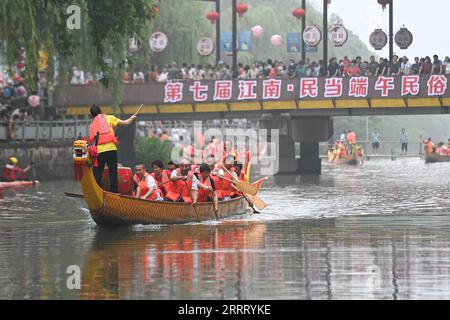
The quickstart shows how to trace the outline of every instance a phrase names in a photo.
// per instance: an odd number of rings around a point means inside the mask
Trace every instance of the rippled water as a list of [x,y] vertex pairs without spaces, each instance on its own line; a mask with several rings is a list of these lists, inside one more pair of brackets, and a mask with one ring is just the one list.
[[[261,215],[250,215],[219,222],[173,226],[140,226],[112,230],[98,229],[90,219],[82,201],[65,198],[63,191],[79,192],[79,187],[70,181],[45,183],[36,188],[6,192],[0,202],[0,299],[264,299],[450,299],[450,208],[448,171],[450,164],[425,165],[418,159],[367,162],[362,168],[324,166],[323,177],[271,177],[260,196],[271,205]],[[66,267],[77,264],[81,270],[82,289],[68,290]]]

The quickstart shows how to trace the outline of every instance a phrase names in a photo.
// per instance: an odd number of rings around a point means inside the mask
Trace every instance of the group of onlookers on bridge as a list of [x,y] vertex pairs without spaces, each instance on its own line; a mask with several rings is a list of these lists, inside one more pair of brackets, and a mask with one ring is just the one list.
[[[412,62],[408,57],[394,56],[392,60],[372,56],[367,60],[363,60],[360,56],[350,59],[347,55],[339,60],[334,57],[329,60],[326,67],[323,60],[313,61],[308,58],[304,61],[296,61],[292,58],[288,63],[271,59],[264,61],[258,61],[245,65],[239,62],[236,72],[233,72],[232,67],[223,61],[219,61],[216,65],[207,64],[201,65],[182,63],[180,67],[176,61],[162,66],[152,65],[149,71],[139,66],[133,70],[129,69],[124,74],[123,83],[132,83],[161,82],[191,80],[221,80],[244,79],[286,78],[305,77],[344,77],[367,76],[394,75],[450,74],[450,59],[447,55],[443,61],[436,54],[432,58],[428,56],[420,58],[416,56]],[[97,82],[101,78],[100,74],[93,74],[88,72],[86,76],[81,69],[74,67],[71,84],[88,84]]]

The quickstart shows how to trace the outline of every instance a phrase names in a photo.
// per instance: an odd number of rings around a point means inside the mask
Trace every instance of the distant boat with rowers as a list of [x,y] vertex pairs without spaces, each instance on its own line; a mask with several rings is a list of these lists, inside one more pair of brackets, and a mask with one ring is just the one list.
[[360,165],[364,162],[364,149],[360,146],[356,147],[350,155],[348,155],[348,151],[345,149],[343,144],[341,145],[337,145],[332,148],[328,150],[328,162],[332,164],[342,164],[355,166]]

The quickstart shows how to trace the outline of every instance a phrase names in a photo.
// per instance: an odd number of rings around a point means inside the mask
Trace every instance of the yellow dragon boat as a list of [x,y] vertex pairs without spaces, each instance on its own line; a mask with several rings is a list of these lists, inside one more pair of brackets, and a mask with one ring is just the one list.
[[[89,157],[87,141],[82,140],[78,140],[74,143],[73,150],[73,159],[75,164],[81,167],[82,171],[81,186],[83,195],[82,196],[86,202],[89,209],[90,215],[97,225],[109,227],[122,226],[158,224],[179,224],[212,220],[217,220],[212,203],[198,203],[195,207],[190,204],[180,203],[150,201],[135,198],[130,195],[117,194],[105,191],[98,185],[94,177],[91,161]],[[219,201],[218,208],[217,218],[221,219],[233,216],[246,214],[249,208],[248,203],[244,197],[240,197],[226,201]],[[69,194],[65,193],[69,196],[77,196]]]

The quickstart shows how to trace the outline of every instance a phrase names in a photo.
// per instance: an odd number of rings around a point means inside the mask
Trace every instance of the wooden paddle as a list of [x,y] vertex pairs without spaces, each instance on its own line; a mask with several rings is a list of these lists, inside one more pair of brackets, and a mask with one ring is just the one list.
[[[253,207],[252,203],[256,205],[260,210],[262,210],[267,207],[267,205],[259,196],[255,195],[248,194],[245,192],[241,190],[240,190],[243,194],[244,197],[255,212],[257,212]],[[231,180],[220,176],[215,174],[211,174],[229,182],[234,184],[235,182]],[[240,189],[236,187],[238,186],[235,187],[238,189]]]
[[[193,203],[192,206],[193,207],[197,217],[198,222],[200,223],[201,221],[200,217],[196,209],[196,207]],[[185,184],[187,189],[189,192],[190,194],[192,190],[190,190],[186,181],[184,181]]]
[[84,199],[84,196],[81,194],[66,192],[65,191],[65,195],[68,197],[73,198]]
[[267,205],[261,198],[257,196],[253,196],[249,194],[246,195],[253,204],[260,210],[264,210],[267,206]]
[[[213,201],[212,202],[213,206],[213,210],[217,221],[219,221],[218,213],[216,212],[216,208],[215,206],[219,204],[214,202],[216,198],[215,197],[211,197]],[[211,195],[215,194],[216,189],[215,186],[214,182],[213,182],[211,177],[209,177],[210,181],[211,181],[211,185],[213,189],[213,191],[209,194]],[[218,206],[217,209],[218,211]]]
[[255,186],[245,182],[239,180],[235,178],[234,177],[231,172],[227,169],[226,168],[223,163],[219,162],[219,165],[231,176],[236,180],[232,181],[241,191],[251,195],[256,196],[259,190],[258,191],[258,187]]
[[32,167],[31,166],[32,172],[32,177],[33,185],[35,185],[36,184],[35,175],[34,158],[34,152],[32,149],[31,152],[30,163]]

